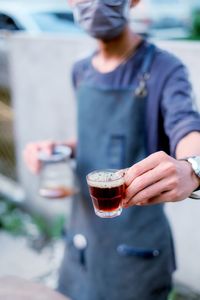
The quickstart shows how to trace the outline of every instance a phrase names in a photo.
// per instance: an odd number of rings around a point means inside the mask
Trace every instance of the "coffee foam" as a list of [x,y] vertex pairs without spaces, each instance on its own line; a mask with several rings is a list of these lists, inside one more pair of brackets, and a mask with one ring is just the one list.
[[95,172],[89,175],[89,176],[87,179],[88,185],[93,186],[91,187],[106,188],[112,188],[120,186],[124,184],[124,179],[119,173],[119,172],[114,173],[112,172],[105,172],[101,171],[99,172]]

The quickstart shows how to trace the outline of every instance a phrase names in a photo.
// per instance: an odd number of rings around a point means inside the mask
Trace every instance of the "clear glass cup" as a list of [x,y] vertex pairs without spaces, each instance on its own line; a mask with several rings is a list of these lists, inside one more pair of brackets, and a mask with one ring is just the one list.
[[125,172],[122,170],[112,170],[107,169],[103,170],[97,170],[88,174],[86,178],[88,184],[90,195],[92,199],[93,204],[96,215],[102,218],[111,218],[116,217],[121,215],[122,211],[122,202],[124,198],[125,194],[125,182],[124,178]]
[[51,199],[57,199],[61,200],[74,195],[78,190],[76,177],[73,170],[70,157],[71,157],[71,149],[66,146],[56,146],[53,151],[52,155],[48,155],[42,151],[39,155],[39,159],[42,165],[40,174],[39,183],[39,195],[44,198]]

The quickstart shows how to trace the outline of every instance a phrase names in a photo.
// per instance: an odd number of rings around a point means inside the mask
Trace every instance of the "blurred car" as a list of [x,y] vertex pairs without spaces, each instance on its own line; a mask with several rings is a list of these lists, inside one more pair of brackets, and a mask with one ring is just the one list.
[[9,87],[8,57],[8,49],[7,36],[14,33],[19,32],[25,32],[29,34],[54,33],[57,34],[77,35],[83,34],[82,30],[74,23],[73,14],[71,10],[67,5],[67,1],[62,3],[58,0],[57,3],[52,1],[34,1],[28,0],[24,1],[10,0],[0,0],[0,87]]
[[174,38],[178,38],[189,37],[191,30],[191,19],[192,11],[190,3],[188,0],[142,0],[136,8],[132,10],[131,15],[131,24],[135,31],[154,37],[170,39]]
[[25,31],[31,33],[35,33],[48,32],[73,34],[82,32],[79,27],[74,23],[73,14],[70,8],[66,4],[49,2],[45,2],[39,3],[36,1],[35,3],[26,1],[22,2],[16,1],[5,1],[0,1],[0,31]]

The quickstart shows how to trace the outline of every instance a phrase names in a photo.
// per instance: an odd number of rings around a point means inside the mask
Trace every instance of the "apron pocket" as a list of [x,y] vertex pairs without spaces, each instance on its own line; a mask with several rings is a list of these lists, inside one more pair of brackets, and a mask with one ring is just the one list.
[[119,134],[114,134],[110,136],[110,139],[108,145],[108,164],[110,168],[115,169],[120,169],[124,167],[125,161],[125,155],[126,143],[126,139],[125,135]]
[[155,258],[159,256],[160,256],[161,252],[159,249],[153,248],[155,249],[139,248],[130,246],[125,244],[122,244],[117,247],[117,251],[120,256],[128,257],[132,256],[133,257],[139,257],[147,259]]

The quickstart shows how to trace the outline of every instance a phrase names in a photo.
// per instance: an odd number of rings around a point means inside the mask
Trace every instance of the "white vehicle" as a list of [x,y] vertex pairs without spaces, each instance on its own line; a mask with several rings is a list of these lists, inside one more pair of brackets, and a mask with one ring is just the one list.
[[70,34],[81,33],[81,31],[75,24],[73,19],[73,15],[71,9],[67,5],[67,1],[64,3],[47,2],[43,1],[36,2],[30,1],[11,1],[8,0],[4,1],[0,1],[0,30],[9,31],[17,31],[22,30],[31,33],[51,32],[64,33]]
[[73,35],[83,35],[83,32],[81,30],[74,22],[72,10],[67,6],[67,2],[55,1],[33,0],[35,1],[27,0],[22,1],[8,0],[0,0],[0,87],[9,87],[8,62],[8,51],[7,36],[11,34],[19,31],[23,31],[29,34],[54,33],[58,34]]
[[189,36],[191,28],[191,21],[192,9],[190,4],[188,0],[142,0],[138,5],[138,6],[133,9],[131,13],[131,24],[135,31],[149,35],[154,37],[163,38],[181,38]]

